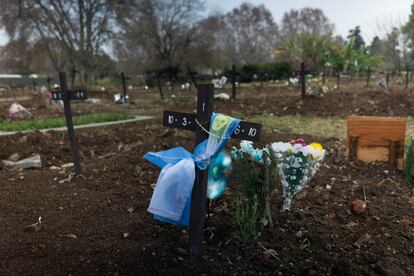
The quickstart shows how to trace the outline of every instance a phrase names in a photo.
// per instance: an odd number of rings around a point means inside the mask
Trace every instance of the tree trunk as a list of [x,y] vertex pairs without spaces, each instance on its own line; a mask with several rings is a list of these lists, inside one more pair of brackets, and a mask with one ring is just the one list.
[[371,73],[371,69],[369,68],[368,67],[367,73],[366,86],[369,87],[370,77]]
[[301,92],[301,96],[303,99],[306,95],[306,78],[305,69],[305,65],[302,61],[301,65],[300,80]]
[[164,100],[164,96],[162,88],[160,76],[158,74],[157,78],[157,82],[160,94],[160,96],[161,100]]
[[339,89],[340,85],[340,83],[341,73],[339,69],[338,69],[336,73],[336,81],[337,89]]

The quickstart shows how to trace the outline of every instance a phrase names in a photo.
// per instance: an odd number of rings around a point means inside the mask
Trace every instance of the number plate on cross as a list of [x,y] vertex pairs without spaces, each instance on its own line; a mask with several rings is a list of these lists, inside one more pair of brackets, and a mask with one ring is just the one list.
[[[194,118],[196,118],[195,114],[186,113],[169,111],[164,111],[163,120],[163,126],[167,127],[187,130],[194,131],[198,125]],[[247,140],[255,142],[259,141],[261,129],[262,125],[245,121],[241,121],[231,137],[232,139]]]
[[[83,100],[87,99],[87,94],[85,90],[68,90],[69,98],[69,100]],[[63,92],[61,91],[55,91],[57,92],[52,92],[52,100],[63,100]]]

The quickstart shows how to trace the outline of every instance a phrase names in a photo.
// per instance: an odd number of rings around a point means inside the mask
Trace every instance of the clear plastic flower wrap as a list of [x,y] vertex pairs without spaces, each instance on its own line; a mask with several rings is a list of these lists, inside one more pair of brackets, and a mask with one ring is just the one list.
[[292,202],[294,196],[302,190],[309,182],[318,170],[325,156],[326,152],[321,145],[317,143],[313,143],[309,145],[306,145],[304,139],[298,139],[288,143],[278,142],[271,144],[272,153],[276,161],[280,179],[283,189],[284,202],[282,207],[282,211],[290,210]]

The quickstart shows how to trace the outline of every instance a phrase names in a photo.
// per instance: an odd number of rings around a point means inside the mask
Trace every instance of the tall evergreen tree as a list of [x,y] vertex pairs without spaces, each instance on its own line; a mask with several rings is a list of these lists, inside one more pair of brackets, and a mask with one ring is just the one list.
[[360,26],[357,26],[353,29],[349,30],[349,34],[348,34],[347,38],[351,40],[353,37],[354,39],[354,49],[356,50],[360,49],[360,48],[365,46],[365,42],[361,34]]

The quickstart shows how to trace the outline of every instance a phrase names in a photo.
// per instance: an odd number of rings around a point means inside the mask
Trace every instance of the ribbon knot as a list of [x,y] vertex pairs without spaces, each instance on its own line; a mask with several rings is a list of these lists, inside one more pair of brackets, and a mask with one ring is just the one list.
[[153,193],[148,211],[154,215],[154,219],[165,222],[181,225],[189,225],[191,199],[191,195],[195,179],[195,166],[202,170],[207,169],[211,159],[224,148],[225,144],[240,122],[240,120],[221,114],[213,113],[210,126],[209,138],[197,145],[192,154],[180,146],[166,151],[158,152],[148,152],[144,157],[148,161],[162,169],[158,178],[156,186]]

